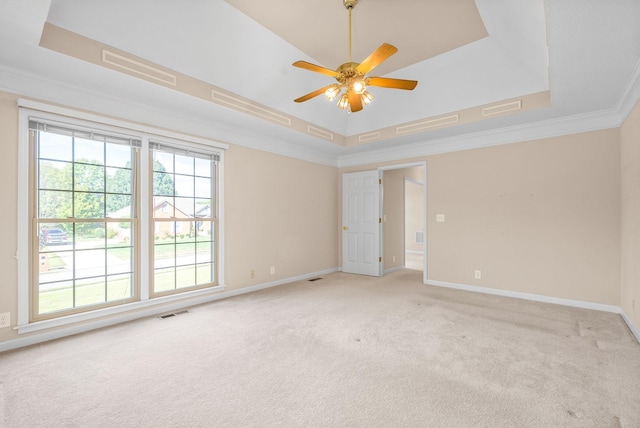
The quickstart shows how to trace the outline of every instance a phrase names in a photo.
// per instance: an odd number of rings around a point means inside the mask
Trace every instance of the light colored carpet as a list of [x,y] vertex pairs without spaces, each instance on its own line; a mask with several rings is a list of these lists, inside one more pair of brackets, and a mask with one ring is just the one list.
[[336,272],[317,282],[302,281],[193,308],[188,313],[165,319],[149,318],[19,350],[0,354],[0,421],[7,427],[629,427],[640,427],[640,346],[632,337],[618,315],[426,286],[420,283],[421,271],[403,270],[378,279]]

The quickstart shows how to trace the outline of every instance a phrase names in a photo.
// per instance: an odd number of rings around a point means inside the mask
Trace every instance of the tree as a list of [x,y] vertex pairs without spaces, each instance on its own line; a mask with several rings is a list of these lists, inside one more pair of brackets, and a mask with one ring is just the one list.
[[153,191],[153,195],[166,196],[177,196],[177,193],[174,193],[174,184],[173,180],[172,175],[166,173],[166,169],[162,163],[154,159],[153,172],[154,170]]
[[[104,167],[94,160],[81,159],[73,163],[74,169],[74,201],[73,208],[74,212],[73,217],[78,219],[101,218],[105,216],[105,196],[104,191],[105,175],[105,171]],[[99,223],[76,223],[76,233],[82,236],[86,236],[93,235],[95,229],[102,228]]]
[[38,197],[38,216],[42,218],[65,218],[72,216],[71,207],[72,209],[71,193],[69,192],[72,188],[72,171],[70,163],[60,167],[60,163],[55,163],[48,161],[41,161],[39,167],[39,187],[40,189]]
[[131,163],[128,161],[124,167],[117,170],[113,176],[108,178],[107,189],[108,192],[106,204],[106,210],[107,214],[111,214],[121,209],[131,205],[131,199],[132,188],[131,190],[132,176]]

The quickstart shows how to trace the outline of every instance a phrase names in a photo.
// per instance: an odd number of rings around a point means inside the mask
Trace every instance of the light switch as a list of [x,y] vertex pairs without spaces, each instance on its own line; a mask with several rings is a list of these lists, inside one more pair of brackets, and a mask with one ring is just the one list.
[[436,217],[436,222],[445,222],[445,215],[443,214],[437,214]]

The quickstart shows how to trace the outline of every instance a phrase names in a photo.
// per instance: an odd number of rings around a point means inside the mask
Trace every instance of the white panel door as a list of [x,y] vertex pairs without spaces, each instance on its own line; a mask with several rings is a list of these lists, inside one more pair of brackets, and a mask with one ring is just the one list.
[[376,170],[343,174],[342,183],[343,230],[342,235],[342,268],[343,272],[375,276],[380,276],[381,270],[380,253],[379,249],[380,245],[379,201],[380,195],[379,172]]

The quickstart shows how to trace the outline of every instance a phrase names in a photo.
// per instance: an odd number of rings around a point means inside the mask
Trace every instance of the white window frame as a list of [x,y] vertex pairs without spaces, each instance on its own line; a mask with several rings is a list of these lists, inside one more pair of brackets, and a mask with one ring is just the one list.
[[[212,294],[219,294],[224,288],[224,155],[228,145],[222,143],[116,119],[19,98],[18,179],[18,246],[16,255],[18,263],[18,297],[17,330],[19,334],[28,333],[121,314],[125,316],[131,313],[146,309]],[[29,128],[29,118],[35,116],[43,120],[63,121],[72,125],[85,126],[99,126],[107,131],[110,127],[117,131],[127,130],[141,137],[143,153],[149,150],[149,138],[157,137],[179,141],[201,146],[218,154],[220,158],[218,169],[218,226],[216,265],[218,281],[217,286],[174,294],[151,299],[148,286],[151,261],[147,258],[141,258],[139,266],[140,272],[140,301],[30,323],[30,277],[29,230],[30,226],[29,209],[29,197],[33,184],[30,179]],[[149,190],[142,185],[140,189],[140,219],[150,219],[149,204]],[[149,227],[141,227],[140,250],[142,254],[149,254]],[[140,175],[148,176],[150,167],[148,156],[140,156]]]

